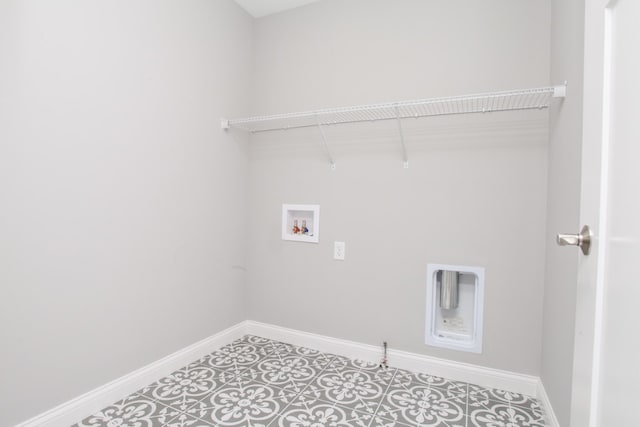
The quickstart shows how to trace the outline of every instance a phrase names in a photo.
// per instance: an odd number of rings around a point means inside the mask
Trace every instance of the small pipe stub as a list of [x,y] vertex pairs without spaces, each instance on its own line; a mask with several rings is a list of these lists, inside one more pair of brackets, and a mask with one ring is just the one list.
[[388,369],[389,367],[388,363],[387,348],[388,346],[386,341],[384,342],[383,343],[383,357],[381,362],[379,366],[382,369]]

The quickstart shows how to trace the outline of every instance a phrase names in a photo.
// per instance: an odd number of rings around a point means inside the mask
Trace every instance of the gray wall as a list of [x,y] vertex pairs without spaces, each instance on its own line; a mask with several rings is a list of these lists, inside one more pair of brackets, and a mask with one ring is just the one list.
[[541,378],[561,425],[569,426],[574,346],[574,323],[579,252],[561,248],[556,245],[554,238],[558,232],[577,232],[580,228],[580,196],[583,90],[584,0],[552,1],[551,52],[551,76],[554,81],[569,80],[567,98],[550,111],[550,127],[547,226],[546,241],[547,246],[544,300],[544,315]]
[[[558,251],[551,238],[557,230],[577,230],[581,112],[583,2],[516,2],[508,0],[428,2],[422,1],[328,0],[253,22],[233,1],[116,1],[102,4],[66,0],[0,3],[0,336],[3,344],[0,425],[12,425],[247,318],[373,344],[388,340],[390,347],[541,376],[563,425],[568,422],[577,257],[573,251]],[[314,129],[254,136],[247,161],[246,139],[240,132],[220,133],[218,117],[303,110],[321,107],[467,93],[556,83],[569,79],[569,97],[551,113],[551,146],[547,147],[548,118],[546,111],[443,118],[404,123],[411,169],[402,169],[395,123],[381,123],[326,129],[339,169],[330,171]],[[428,261],[486,266],[487,272],[484,354],[474,355],[424,346],[425,269]],[[322,233],[319,245],[280,241],[280,207],[285,202],[321,204]],[[333,240],[347,241],[346,261],[332,261]],[[249,266],[246,279],[239,267]]]
[[[546,110],[517,114],[508,113],[423,120],[406,123],[410,168],[403,170],[395,123],[378,123],[326,129],[338,165],[332,173],[322,151],[318,131],[311,129],[253,135],[250,147],[248,299],[250,319],[377,345],[387,339],[393,348],[530,374],[539,374],[543,298],[548,126]],[[274,113],[355,104],[549,85],[550,1],[487,0],[483,1],[325,1],[255,21],[254,38],[256,52],[254,113]],[[424,346],[426,265],[431,262],[486,266],[485,325],[484,353],[477,355]],[[320,203],[322,233],[319,244],[280,241],[281,203]],[[332,260],[333,240],[346,241],[346,261]]]
[[219,116],[245,114],[248,108],[252,54],[251,18],[232,1],[121,1],[101,2],[69,1],[0,2],[0,323],[0,367],[0,425],[7,426],[26,419],[221,330],[246,318],[243,302],[243,276],[231,266],[244,264],[247,167],[246,142],[220,131]]

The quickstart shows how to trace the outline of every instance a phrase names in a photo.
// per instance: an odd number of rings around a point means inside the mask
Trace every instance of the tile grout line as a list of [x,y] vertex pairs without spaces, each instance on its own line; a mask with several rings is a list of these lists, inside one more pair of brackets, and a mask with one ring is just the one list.
[[466,383],[465,389],[466,387],[465,406],[465,427],[469,427],[470,420],[469,413],[469,408],[470,388],[469,383]]
[[382,394],[382,397],[375,410],[372,416],[372,419],[368,425],[368,427],[371,427],[375,420],[375,418],[386,396],[388,391],[396,377],[397,374],[399,370],[395,367],[395,371],[385,390]]

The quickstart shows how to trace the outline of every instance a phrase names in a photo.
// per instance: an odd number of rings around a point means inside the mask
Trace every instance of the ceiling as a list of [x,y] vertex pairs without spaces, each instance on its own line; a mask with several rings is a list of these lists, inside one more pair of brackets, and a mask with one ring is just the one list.
[[255,18],[258,18],[295,8],[318,1],[319,0],[234,0],[251,15]]

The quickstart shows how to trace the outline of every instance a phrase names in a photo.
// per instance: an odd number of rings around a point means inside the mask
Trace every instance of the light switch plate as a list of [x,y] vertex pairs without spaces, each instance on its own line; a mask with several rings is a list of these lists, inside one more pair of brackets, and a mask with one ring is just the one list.
[[334,241],[334,259],[337,260],[344,260],[345,258],[345,242]]

